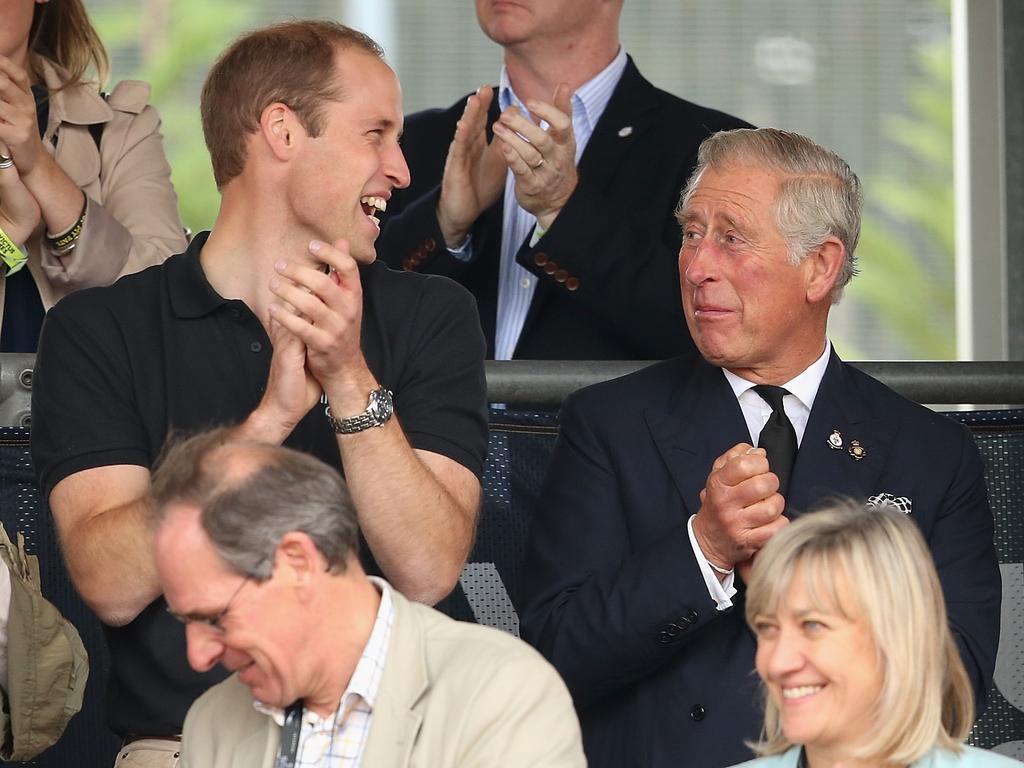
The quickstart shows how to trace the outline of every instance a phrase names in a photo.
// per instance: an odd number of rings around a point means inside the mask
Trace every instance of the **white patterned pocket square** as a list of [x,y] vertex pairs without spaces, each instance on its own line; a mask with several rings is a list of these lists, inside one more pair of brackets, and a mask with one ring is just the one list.
[[868,497],[866,504],[867,507],[878,507],[886,505],[892,506],[906,514],[912,513],[912,501],[909,497],[903,496],[897,497],[889,493],[879,493]]

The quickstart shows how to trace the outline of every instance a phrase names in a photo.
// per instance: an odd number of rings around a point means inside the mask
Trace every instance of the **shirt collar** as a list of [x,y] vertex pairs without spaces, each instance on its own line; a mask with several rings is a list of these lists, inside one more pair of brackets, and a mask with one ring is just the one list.
[[50,95],[50,108],[49,123],[54,127],[61,122],[80,125],[109,122],[113,116],[113,111],[94,86],[86,85],[77,85],[62,87],[69,77],[67,71],[45,57],[37,57],[41,78]]
[[199,259],[200,253],[210,233],[201,231],[194,236],[185,252],[165,262],[166,276],[171,304],[174,314],[179,318],[187,319],[205,316],[229,301],[219,295],[209,282],[203,270]]
[[[575,120],[580,117],[586,121],[588,135],[601,117],[626,67],[628,55],[620,45],[617,55],[608,66],[577,89],[572,97],[574,128],[579,131]],[[517,105],[525,114],[527,110],[513,90],[506,68],[503,64],[500,75],[498,96],[500,109],[503,110],[512,105]]]
[[[826,338],[823,353],[814,362],[798,375],[781,385],[800,401],[809,412],[812,408],[814,401],[827,367],[831,350],[831,342]],[[754,386],[755,384],[724,368],[723,372],[737,399]]]
[[[339,710],[344,713],[351,709],[350,702],[358,696],[372,712],[379,690],[394,620],[394,605],[389,584],[380,578],[369,575],[369,579],[382,594],[375,621],[366,645],[340,701]],[[284,724],[284,709],[266,705],[254,699],[253,706],[257,711],[269,717],[281,728]],[[303,717],[316,720],[315,713],[306,712]],[[344,717],[340,717],[336,723],[344,723]]]

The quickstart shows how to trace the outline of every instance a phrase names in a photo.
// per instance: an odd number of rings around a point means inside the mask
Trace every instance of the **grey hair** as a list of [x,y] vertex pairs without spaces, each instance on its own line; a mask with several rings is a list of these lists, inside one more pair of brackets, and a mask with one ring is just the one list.
[[[358,527],[355,509],[344,480],[335,469],[307,454],[281,446],[234,441],[230,428],[221,428],[184,439],[170,440],[154,472],[152,487],[154,524],[160,525],[170,503],[188,503],[199,507],[201,526],[222,558],[235,571],[263,581],[271,576],[276,549],[286,533],[298,531],[308,535],[334,572],[344,572],[348,558],[358,552]],[[231,464],[244,457],[249,459],[246,472],[231,471]]]
[[843,289],[858,272],[855,253],[860,234],[863,197],[860,180],[843,158],[802,135],[774,128],[728,130],[716,133],[704,140],[699,148],[697,165],[682,193],[676,215],[680,221],[706,168],[739,165],[763,168],[782,176],[775,203],[775,220],[780,233],[788,243],[790,263],[796,265],[833,235],[844,245],[845,259],[832,290],[832,303],[840,301]]

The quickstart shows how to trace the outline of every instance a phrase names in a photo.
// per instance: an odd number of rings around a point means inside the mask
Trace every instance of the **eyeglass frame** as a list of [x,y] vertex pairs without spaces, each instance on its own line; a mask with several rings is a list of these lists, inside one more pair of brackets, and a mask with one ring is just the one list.
[[173,611],[169,605],[164,605],[167,613],[186,627],[190,624],[201,624],[221,633],[225,632],[221,623],[229,612],[235,600],[247,583],[254,580],[255,576],[251,573],[245,575],[243,580],[232,594],[223,609],[214,616],[205,616],[194,614],[181,614]]

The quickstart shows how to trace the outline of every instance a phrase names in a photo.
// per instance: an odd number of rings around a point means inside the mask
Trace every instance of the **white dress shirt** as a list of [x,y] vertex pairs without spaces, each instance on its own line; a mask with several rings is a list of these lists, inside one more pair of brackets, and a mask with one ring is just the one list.
[[[799,449],[813,404],[828,364],[831,348],[830,342],[826,339],[823,352],[816,361],[795,377],[782,385],[789,393],[783,397],[783,407],[793,426]],[[738,401],[749,431],[751,445],[757,446],[760,433],[772,412],[771,407],[754,390],[755,383],[748,381],[726,369],[722,369],[724,375]],[[720,611],[732,606],[731,598],[736,594],[733,573],[720,581],[698,545],[693,529],[693,521],[696,515],[692,515],[686,523],[690,542],[710,595]]]
[[[359,768],[372,724],[374,708],[382,677],[394,619],[394,607],[388,583],[382,579],[370,576],[371,580],[381,593],[381,600],[370,636],[339,703],[338,711],[329,716],[323,717],[308,709],[304,709],[295,768]],[[272,719],[281,728],[284,724],[285,712],[282,708],[271,707],[254,700],[254,708]]]

